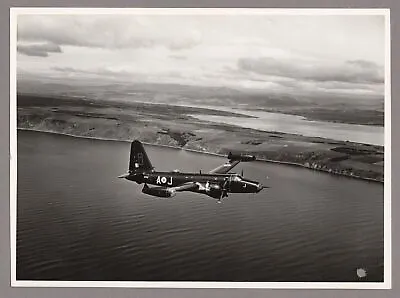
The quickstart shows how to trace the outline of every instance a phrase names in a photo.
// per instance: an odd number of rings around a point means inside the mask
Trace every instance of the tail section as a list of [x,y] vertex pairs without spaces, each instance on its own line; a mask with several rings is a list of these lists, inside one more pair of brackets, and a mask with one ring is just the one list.
[[153,170],[153,167],[147,155],[141,142],[137,140],[136,140],[131,143],[130,161],[129,164],[129,172],[134,172],[140,170]]

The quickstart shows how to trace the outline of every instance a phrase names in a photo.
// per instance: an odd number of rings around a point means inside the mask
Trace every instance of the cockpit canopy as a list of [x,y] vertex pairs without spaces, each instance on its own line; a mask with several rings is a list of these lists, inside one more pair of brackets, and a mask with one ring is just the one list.
[[238,182],[242,181],[244,179],[239,175],[238,174],[236,175],[231,176],[231,181]]

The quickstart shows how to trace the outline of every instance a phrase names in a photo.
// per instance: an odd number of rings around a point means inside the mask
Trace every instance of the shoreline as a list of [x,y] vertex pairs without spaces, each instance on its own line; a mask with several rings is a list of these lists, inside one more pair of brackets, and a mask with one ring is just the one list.
[[[166,107],[152,104],[119,104],[115,102],[90,100],[73,100],[69,98],[49,98],[38,95],[34,96],[18,95],[17,127],[35,131],[47,132],[91,139],[119,141],[129,142],[133,139],[141,140],[144,144],[184,150],[190,152],[207,154],[222,157],[226,157],[229,152],[237,153],[245,152],[256,156],[257,160],[311,169],[332,174],[360,179],[367,181],[384,182],[384,146],[335,140],[333,139],[284,133],[275,131],[264,131],[233,125],[200,120],[189,116],[194,110],[198,113],[204,113],[204,109],[177,107],[170,106]],[[215,111],[210,115],[226,113]]]
[[[321,168],[315,168],[309,167],[303,164],[292,162],[281,161],[262,158],[257,158],[256,161],[268,163],[273,163],[277,164],[290,166],[295,167],[300,167],[306,169],[322,172],[333,175],[356,179],[370,182],[381,183],[385,182],[376,179],[354,175],[350,175],[338,172],[330,172],[329,170],[325,170]],[[36,129],[17,127],[16,132],[21,131],[29,131],[36,132],[53,134],[71,137],[85,139],[104,141],[122,142],[127,143],[131,142],[133,140],[123,139],[119,139],[107,138],[91,136],[81,136],[83,135],[65,133],[47,130]],[[141,142],[148,146],[162,147],[167,148],[179,150],[183,150],[194,153],[205,154],[220,157],[226,157],[226,155],[207,151],[202,151],[193,149],[178,147],[170,145],[158,144],[146,142]]]

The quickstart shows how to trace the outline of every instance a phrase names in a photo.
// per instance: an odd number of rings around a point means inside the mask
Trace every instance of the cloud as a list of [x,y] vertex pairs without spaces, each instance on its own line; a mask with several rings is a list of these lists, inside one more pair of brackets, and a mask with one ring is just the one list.
[[18,44],[17,47],[17,51],[22,54],[29,56],[43,57],[47,57],[49,53],[61,53],[62,51],[61,47],[58,45],[50,43],[44,43],[40,44]]
[[[242,16],[180,15],[154,15],[150,13],[146,15],[38,15],[18,15],[18,51],[25,56],[19,55],[18,66],[24,70],[62,77],[100,78],[130,81],[175,82],[181,84],[216,85],[250,88],[285,94],[325,94],[347,94],[382,93],[384,53],[382,39],[384,30],[379,26],[375,28],[369,17],[352,17],[345,20],[339,16],[333,16],[328,22],[326,17],[295,17],[246,15]],[[47,59],[36,59],[25,55],[41,57],[52,56]],[[55,52],[63,52],[63,55],[49,55]],[[45,49],[45,45],[52,45],[54,49]]]
[[351,60],[347,61],[349,64],[361,67],[361,68],[370,69],[374,69],[378,68],[378,65],[375,63],[370,61],[362,60]]
[[107,68],[88,69],[84,69],[69,67],[60,67],[56,66],[51,68],[53,70],[59,72],[70,74],[87,74],[91,75],[102,76],[119,77],[132,76],[132,73],[129,72],[125,70],[115,70]]
[[138,16],[84,16],[62,15],[55,16],[43,15],[25,15],[18,18],[18,41],[48,42],[62,46],[73,46],[94,48],[119,49],[133,48],[135,49],[155,47],[159,46],[164,47],[172,51],[178,51],[195,47],[201,42],[201,35],[198,31],[172,30],[164,30],[163,24],[143,23]]
[[239,59],[237,64],[239,70],[262,75],[282,77],[308,81],[321,82],[342,82],[349,83],[372,84],[380,84],[384,82],[383,70],[376,64],[372,62],[363,60],[352,60],[337,64],[307,60],[284,59],[280,60],[269,57],[261,58],[243,58]]
[[180,55],[169,55],[170,58],[176,60],[186,60],[187,58],[186,56]]

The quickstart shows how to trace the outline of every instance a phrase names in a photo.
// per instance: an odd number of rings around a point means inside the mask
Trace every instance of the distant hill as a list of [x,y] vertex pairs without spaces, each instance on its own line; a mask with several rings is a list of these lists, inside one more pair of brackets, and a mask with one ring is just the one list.
[[153,103],[161,103],[175,105],[204,105],[216,107],[225,106],[245,109],[249,110],[253,109],[274,112],[299,115],[314,120],[376,125],[383,125],[384,120],[384,98],[375,96],[354,96],[350,98],[342,95],[326,95],[322,96],[294,94],[279,94],[265,90],[246,89],[221,87],[211,87],[158,83],[148,83],[113,81],[102,79],[60,78],[48,78],[37,76],[21,75],[18,77],[17,88],[19,93],[35,94],[53,96],[64,96],[116,101],[134,101]]

